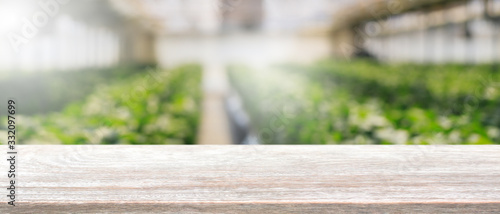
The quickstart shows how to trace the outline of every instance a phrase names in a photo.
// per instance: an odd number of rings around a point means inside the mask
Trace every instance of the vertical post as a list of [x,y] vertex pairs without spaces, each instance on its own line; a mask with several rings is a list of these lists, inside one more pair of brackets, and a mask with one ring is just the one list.
[[421,45],[422,43],[421,58],[420,63],[425,63],[426,61],[426,57],[428,46],[427,42],[426,44],[427,38],[426,39],[427,35],[427,13],[423,12],[423,14],[420,21],[421,29]]
[[120,44],[123,48],[121,51],[121,57],[120,61],[123,63],[132,63],[146,65],[152,64],[156,64],[155,35],[142,27],[134,23],[125,23],[123,27],[121,27],[120,31],[123,36]]
[[495,17],[491,14],[492,12],[488,9],[493,7],[492,3],[494,3],[490,0],[483,0],[484,8],[484,16],[492,25],[492,36],[491,34],[492,43],[491,47],[493,56],[492,57],[492,64],[491,71],[493,72],[497,72],[498,70],[499,53],[498,50],[498,34],[499,36],[498,30],[498,26],[499,18]]

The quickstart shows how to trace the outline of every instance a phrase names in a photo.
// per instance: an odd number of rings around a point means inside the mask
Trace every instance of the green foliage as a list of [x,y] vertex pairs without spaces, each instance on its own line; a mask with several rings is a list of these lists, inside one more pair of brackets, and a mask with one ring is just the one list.
[[[93,92],[96,87],[103,84],[107,84],[110,80],[114,81],[124,79],[144,70],[140,67],[136,66],[119,66],[110,68],[100,69],[96,68],[71,71],[43,72],[34,73],[12,72],[5,72],[11,76],[0,79],[0,91],[4,92],[0,94],[0,100],[6,100],[12,97],[21,105],[19,109],[23,115],[30,115],[61,111],[68,103],[75,102],[83,99],[89,94]],[[0,105],[0,110],[4,111],[6,110],[4,105]]]
[[82,101],[70,104],[60,112],[41,115],[28,116],[22,115],[18,116],[19,143],[36,143],[91,144],[195,144],[200,111],[201,93],[200,85],[201,77],[201,68],[192,64],[174,70],[166,71],[161,71],[153,69],[143,70],[128,77],[118,78],[110,83],[97,85],[95,90]]
[[486,65],[471,66],[463,65],[425,65],[403,64],[389,65],[366,61],[341,62],[329,61],[322,61],[310,66],[286,65],[266,71],[253,71],[240,67],[231,67],[230,77],[233,85],[241,95],[252,120],[254,132],[258,134],[261,142],[271,144],[451,144],[490,144],[500,142],[500,73],[494,72]]

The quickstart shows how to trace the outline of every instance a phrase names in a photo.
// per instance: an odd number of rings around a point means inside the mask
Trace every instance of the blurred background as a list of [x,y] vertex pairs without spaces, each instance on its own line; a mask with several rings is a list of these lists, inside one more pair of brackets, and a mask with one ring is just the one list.
[[[500,0],[308,0],[22,0],[16,1],[0,0],[0,86],[1,112],[7,112],[7,99],[15,100],[18,144],[494,144],[500,142],[500,43]],[[7,139],[7,115],[0,113],[0,143]]]

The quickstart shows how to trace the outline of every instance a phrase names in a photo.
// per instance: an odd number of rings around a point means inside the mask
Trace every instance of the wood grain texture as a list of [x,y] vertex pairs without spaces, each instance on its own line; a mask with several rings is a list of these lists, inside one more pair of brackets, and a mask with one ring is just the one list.
[[[53,213],[70,211],[80,213],[121,213],[125,210],[131,213],[177,213],[181,211],[192,213],[347,213],[355,212],[379,213],[442,213],[451,212],[474,213],[491,213],[500,212],[500,146],[89,146],[18,146],[17,206],[13,208],[6,206],[7,197],[1,197],[0,213]],[[6,172],[1,185],[7,195],[7,177]],[[7,161],[1,161],[2,171],[7,172]]]

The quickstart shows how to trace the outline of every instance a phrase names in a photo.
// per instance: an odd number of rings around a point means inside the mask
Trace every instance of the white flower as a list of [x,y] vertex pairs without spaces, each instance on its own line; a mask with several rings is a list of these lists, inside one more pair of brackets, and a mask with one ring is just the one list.
[[409,133],[405,130],[396,130],[391,127],[390,128],[380,129],[376,130],[375,134],[377,138],[396,144],[405,144],[408,142],[409,138]]
[[480,137],[478,134],[474,134],[470,135],[467,141],[467,143],[475,143],[479,141]]
[[455,130],[451,132],[448,136],[448,140],[452,143],[461,143],[461,136],[459,131],[458,131]]
[[500,136],[500,129],[496,127],[488,127],[487,129],[487,133],[488,137],[493,138],[499,138]]
[[452,127],[452,122],[449,118],[445,117],[439,117],[438,121],[439,121],[440,126],[445,129],[448,129]]
[[486,99],[493,100],[497,97],[498,97],[499,94],[499,90],[495,87],[490,86],[488,87],[487,87],[485,91],[485,95],[484,95]]

